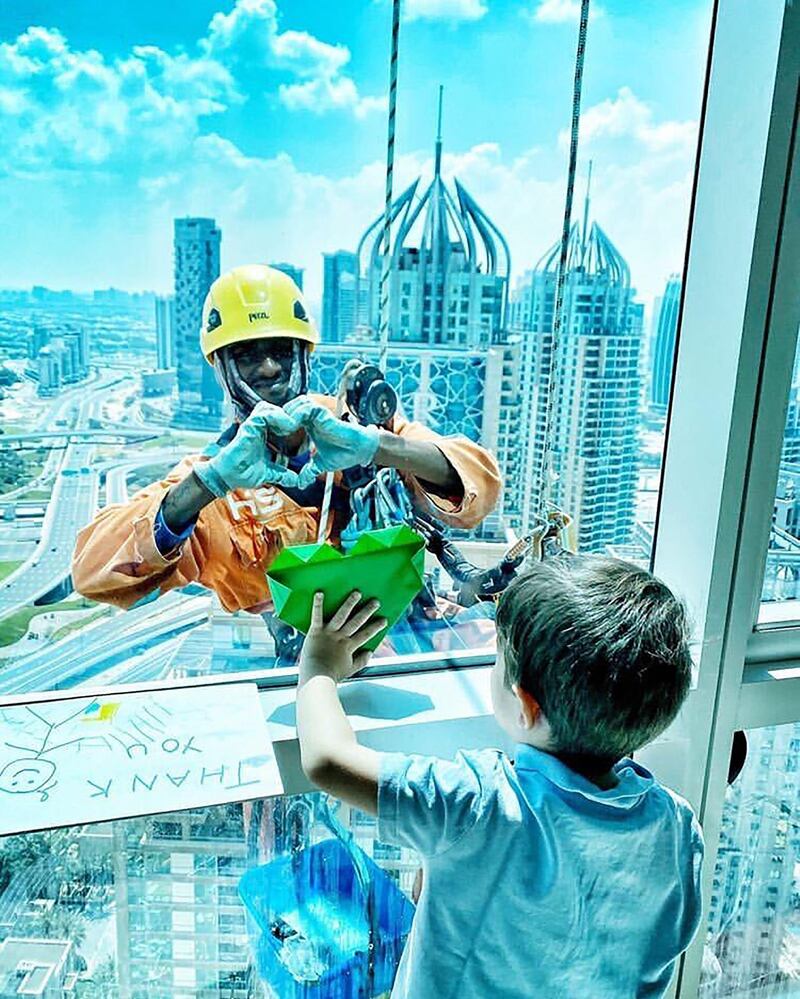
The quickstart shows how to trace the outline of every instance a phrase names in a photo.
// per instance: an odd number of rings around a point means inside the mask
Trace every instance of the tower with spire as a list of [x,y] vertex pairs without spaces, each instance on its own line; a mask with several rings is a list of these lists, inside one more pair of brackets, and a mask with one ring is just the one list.
[[[628,547],[633,539],[639,456],[639,417],[642,387],[640,364],[642,348],[643,306],[636,302],[626,261],[597,222],[590,221],[590,182],[587,189],[581,220],[573,223],[569,239],[562,325],[556,351],[556,396],[549,430],[555,476],[549,499],[574,518],[578,547],[585,551],[615,551],[636,556]],[[545,253],[515,292],[511,327],[523,336],[522,387],[525,459],[519,503],[522,528],[530,528],[542,510],[542,474],[550,368],[553,358],[553,315],[560,246],[557,242]]]
[[[433,179],[421,195],[419,177],[392,203],[390,215],[392,227],[389,295],[390,299],[390,341],[418,344],[476,347],[502,341],[506,315],[510,254],[505,237],[456,178],[451,192],[442,175],[442,128],[443,86],[439,91]],[[369,339],[379,327],[379,290],[382,261],[382,216],[377,217],[362,236],[358,246],[358,277],[365,305],[361,320],[362,330]]]

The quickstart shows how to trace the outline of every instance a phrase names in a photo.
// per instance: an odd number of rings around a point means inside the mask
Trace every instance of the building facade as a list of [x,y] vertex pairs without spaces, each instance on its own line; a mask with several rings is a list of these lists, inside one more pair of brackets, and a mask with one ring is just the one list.
[[65,999],[79,994],[76,988],[77,980],[72,943],[68,940],[36,938],[8,937],[0,943],[0,999],[17,999],[22,996],[43,999]]
[[218,424],[222,408],[222,391],[216,380],[213,370],[205,361],[199,347],[199,337],[203,304],[210,286],[220,273],[220,251],[221,233],[212,218],[181,218],[174,221],[174,312],[177,373],[180,406],[183,413],[194,418],[207,417],[209,424]]
[[[521,473],[522,452],[519,445],[521,428],[520,371],[522,344],[518,337],[505,344],[497,344],[482,350],[450,347],[434,347],[393,344],[388,354],[386,377],[397,393],[402,413],[410,420],[419,421],[441,435],[463,435],[481,444],[496,455],[506,482],[516,481]],[[338,394],[341,375],[347,361],[355,356],[368,363],[377,364],[380,359],[378,345],[323,343],[313,354],[310,367],[310,391],[333,395]],[[495,511],[484,523],[479,533],[485,537],[500,536],[501,524],[516,516],[517,491],[507,488]]]
[[[588,225],[588,203],[583,225],[574,224],[570,235],[561,330],[555,358],[555,392],[548,428],[548,401],[553,350],[553,327],[559,245],[552,247],[518,290],[513,315],[526,318],[526,326],[522,331],[522,407],[524,422],[521,437],[525,454],[521,475],[511,481],[519,492],[513,504],[519,509],[521,530],[528,531],[543,511],[546,499],[573,517],[576,541],[582,550],[597,551],[629,542],[634,524],[638,466],[643,306],[635,301],[627,264],[598,224]],[[549,497],[543,497],[543,481],[546,447],[549,438],[552,457]]]
[[29,371],[38,381],[38,394],[43,397],[50,397],[59,393],[65,386],[78,383],[87,377],[89,370],[89,345],[88,332],[82,328],[59,331],[58,336],[52,337],[50,330],[37,327],[28,342]]
[[800,853],[800,725],[790,724],[748,730],[748,760],[739,778],[727,789],[717,861],[712,883],[708,922],[709,934],[701,995],[704,999],[758,995],[779,997],[792,994],[800,973],[800,918],[798,868]]
[[357,290],[357,255],[349,251],[341,250],[323,254],[323,293],[322,316],[322,335],[324,342],[337,343],[343,342],[354,334],[359,317]]
[[649,399],[650,406],[657,412],[666,414],[669,403],[681,294],[681,275],[674,274],[669,279],[664,294],[659,300],[659,305],[655,319],[655,329],[651,347],[651,375]]

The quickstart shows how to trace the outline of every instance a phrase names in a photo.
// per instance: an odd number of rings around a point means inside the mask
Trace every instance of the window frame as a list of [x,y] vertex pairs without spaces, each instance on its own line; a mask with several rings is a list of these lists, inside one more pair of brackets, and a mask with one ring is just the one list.
[[[773,0],[754,5],[743,0],[715,4],[709,68],[697,167],[652,568],[688,600],[700,638],[696,680],[686,706],[666,737],[679,749],[658,772],[668,783],[680,784],[699,814],[706,838],[703,927],[707,917],[719,841],[731,741],[736,728],[800,720],[800,683],[794,678],[779,681],[764,660],[800,662],[800,628],[762,629],[756,627],[800,315],[800,158],[797,151],[798,80],[800,76],[800,6]],[[696,999],[706,934],[701,929],[680,965],[671,994],[682,999]],[[644,762],[658,752],[658,745],[639,753]],[[742,143],[742,121],[748,122],[747,141]]]

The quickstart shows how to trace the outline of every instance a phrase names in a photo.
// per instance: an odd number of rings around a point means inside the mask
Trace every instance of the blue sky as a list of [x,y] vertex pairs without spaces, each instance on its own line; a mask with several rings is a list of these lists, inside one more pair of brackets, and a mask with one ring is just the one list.
[[[310,298],[319,299],[322,251],[353,247],[362,229],[381,211],[390,6],[387,0],[189,0],[124,2],[19,0],[0,9],[0,226],[14,238],[5,241],[0,280],[3,286],[170,288],[172,218],[179,214],[213,215],[223,230],[223,268],[250,260],[287,259],[307,267]],[[569,120],[577,0],[404,0],[398,116],[398,188],[418,174],[430,175],[437,86],[445,84],[445,171],[456,174],[509,237],[516,274],[532,265],[558,233],[566,158],[563,130]],[[596,0],[587,51],[580,172],[594,159],[594,215],[631,263],[634,282],[648,301],[681,264],[710,18],[710,0]]]

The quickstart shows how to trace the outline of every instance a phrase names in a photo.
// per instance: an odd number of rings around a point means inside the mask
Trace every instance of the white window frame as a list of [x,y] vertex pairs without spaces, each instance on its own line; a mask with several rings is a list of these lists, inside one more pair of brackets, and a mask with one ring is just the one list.
[[[782,0],[723,0],[716,7],[694,201],[653,563],[655,571],[686,598],[694,614],[699,642],[697,679],[686,706],[667,737],[676,749],[658,775],[679,785],[698,811],[707,841],[703,894],[707,905],[715,866],[732,738],[736,728],[800,720],[800,685],[796,679],[776,680],[778,659],[800,660],[800,629],[756,630],[756,626],[800,314],[800,179],[796,142],[798,83],[800,76],[800,5]],[[675,992],[681,999],[695,999],[699,988],[706,920],[676,975]]]

